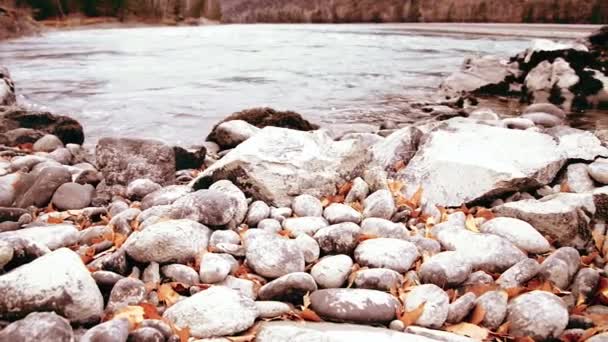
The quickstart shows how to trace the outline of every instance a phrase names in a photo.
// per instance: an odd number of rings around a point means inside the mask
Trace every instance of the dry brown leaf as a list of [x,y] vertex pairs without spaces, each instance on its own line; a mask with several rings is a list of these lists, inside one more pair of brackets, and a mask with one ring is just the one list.
[[508,336],[509,331],[511,323],[512,322],[507,321],[498,328],[496,332],[496,335],[501,336]]
[[591,265],[596,258],[597,257],[599,256],[599,253],[596,251],[592,253],[581,257],[581,264],[586,267]]
[[351,267],[351,271],[348,280],[348,284],[347,288],[351,288],[354,283],[355,279],[356,279],[357,273],[361,268],[362,267],[358,264],[356,263]]
[[490,330],[470,323],[463,322],[459,324],[448,326],[445,330],[462,336],[466,336],[480,341],[486,340],[490,334]]
[[49,216],[47,220],[47,223],[52,224],[61,224],[65,222],[63,218],[54,216]]
[[422,303],[422,304],[412,311],[409,312],[404,309],[403,313],[399,319],[401,321],[406,325],[404,326],[409,326],[414,325],[424,312],[424,308],[426,303]]
[[347,182],[339,187],[338,191],[338,195],[346,196],[348,194],[352,187],[352,182]]
[[568,183],[566,182],[565,182],[560,185],[560,192],[567,192],[565,193],[571,192],[571,189]]
[[303,297],[303,303],[302,310],[304,310],[308,309],[311,303],[310,296],[310,292],[307,292]]
[[472,324],[479,325],[484,319],[486,314],[486,310],[480,305],[476,305],[471,315],[470,323]]
[[377,239],[378,237],[378,236],[371,234],[361,234],[357,239],[358,243],[360,243],[367,240],[373,239]]
[[608,305],[608,278],[604,277],[601,277],[599,283],[598,282],[597,295],[598,299],[602,304],[607,305]]
[[127,306],[121,309],[117,310],[115,314],[113,315],[113,319],[120,318],[124,318],[128,320],[131,331],[133,329],[140,323],[145,319],[145,312],[143,307],[138,305],[133,306]]
[[83,255],[80,255],[81,259],[85,265],[86,264],[87,264],[93,260],[95,255],[96,251],[94,247],[88,247]]
[[494,213],[490,210],[482,207],[478,207],[477,210],[477,212],[475,216],[478,218],[483,218],[487,220],[491,220],[496,217],[495,216]]
[[469,214],[466,219],[465,224],[466,229],[467,229],[471,231],[479,233],[480,232],[475,220],[475,218],[473,215]]
[[179,337],[180,341],[181,342],[188,342],[190,338],[190,329],[191,328],[187,327],[180,329],[174,326],[174,329],[177,336]]
[[393,169],[396,173],[397,172],[404,168],[406,165],[405,161],[401,160],[399,160],[393,165]]
[[130,224],[131,229],[134,231],[139,231],[140,223],[138,220],[133,220]]
[[119,248],[121,247],[126,240],[128,238],[124,235],[119,233],[115,233],[114,236],[113,242],[116,247]]
[[423,188],[420,186],[414,194],[410,200],[414,206],[414,208],[418,208],[420,206],[422,198],[423,192]]
[[518,337],[513,340],[516,342],[534,342],[536,341],[532,338],[527,336],[525,337]]
[[163,301],[168,307],[169,307],[176,303],[181,297],[173,288],[171,284],[165,283],[167,284],[161,284],[157,291],[159,300]]
[[363,206],[360,201],[356,201],[351,203],[350,202],[350,207],[361,213],[363,212]]
[[240,278],[244,277],[242,276],[246,276],[250,273],[252,273],[252,271],[247,265],[247,264],[243,262],[239,267],[234,274],[235,274],[235,277]]
[[278,231],[278,235],[284,238],[289,238],[290,236],[290,232],[287,230],[283,230],[285,229]]
[[399,181],[389,180],[388,183],[389,190],[395,195],[400,194],[401,189],[403,188],[405,184],[403,182]]
[[140,303],[139,306],[143,307],[144,313],[144,318],[147,319],[161,320],[162,318],[159,313],[156,306],[152,304],[148,303]]
[[608,315],[600,314],[586,314],[585,316],[593,321],[594,325],[600,327],[608,327]]
[[525,287],[513,287],[515,288],[510,288],[506,289],[506,293],[507,293],[509,299],[512,299],[524,293],[529,292],[529,289]]
[[297,314],[305,321],[318,322],[322,322],[323,320],[319,317],[317,313],[312,310],[308,308],[304,310],[303,310]]
[[494,284],[475,284],[477,285],[473,285],[466,288],[466,292],[472,292],[478,297],[482,295],[487,292],[496,290],[499,288],[498,285]]
[[603,248],[606,237],[607,236],[602,233],[594,230],[592,233],[592,236],[595,243],[595,248],[596,246],[597,250],[601,251]]

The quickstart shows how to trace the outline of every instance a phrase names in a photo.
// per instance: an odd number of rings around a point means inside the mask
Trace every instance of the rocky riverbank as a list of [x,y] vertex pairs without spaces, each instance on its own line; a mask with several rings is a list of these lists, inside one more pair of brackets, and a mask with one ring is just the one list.
[[0,41],[11,38],[34,34],[40,32],[40,25],[33,20],[27,12],[16,10],[10,7],[4,6],[0,2]]

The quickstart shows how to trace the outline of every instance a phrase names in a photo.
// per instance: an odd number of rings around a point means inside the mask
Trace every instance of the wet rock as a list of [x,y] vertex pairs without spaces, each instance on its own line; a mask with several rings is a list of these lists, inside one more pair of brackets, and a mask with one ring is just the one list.
[[192,268],[188,266],[179,264],[172,264],[161,267],[162,274],[173,281],[182,283],[191,286],[199,283],[199,274]]
[[246,222],[249,227],[256,227],[263,220],[268,218],[270,214],[270,208],[265,202],[261,201],[255,201],[249,206],[249,210],[246,218]]
[[577,272],[576,276],[572,284],[571,291],[574,298],[583,298],[588,299],[592,298],[596,290],[599,283],[600,277],[599,271],[589,268],[583,268]]
[[591,177],[596,181],[603,184],[608,184],[608,159],[599,158],[594,162],[588,165],[588,172]]
[[385,219],[379,218],[367,218],[361,223],[362,234],[373,236],[386,238],[405,239],[409,236],[409,232],[403,224],[399,223],[395,223],[391,221]]
[[250,138],[256,134],[259,133],[260,129],[242,120],[230,120],[219,124],[214,129],[214,142],[215,142],[224,149],[233,148]]
[[566,119],[566,113],[562,109],[551,103],[535,103],[526,107],[523,112],[524,114],[533,113],[544,113],[549,114],[561,119]]
[[284,220],[282,224],[283,228],[289,232],[291,236],[297,237],[301,234],[306,234],[312,236],[318,231],[323,228],[329,226],[329,223],[322,217],[302,217],[288,218]]
[[18,195],[15,201],[15,206],[22,208],[25,208],[31,205],[34,205],[38,207],[44,207],[48,204],[56,190],[63,184],[71,181],[71,175],[67,169],[63,167],[47,167],[40,171],[33,184],[23,193]]
[[396,298],[385,292],[363,289],[327,289],[315,291],[310,295],[311,307],[317,314],[328,319],[338,321],[345,321],[361,323],[388,322],[395,318],[399,303]]
[[341,223],[333,225],[320,229],[315,233],[314,238],[318,243],[322,251],[328,254],[349,254],[354,250],[358,243],[358,239],[361,233],[361,228],[354,223],[350,222]]
[[366,266],[374,268],[386,268],[391,269],[400,273],[404,273],[410,269],[414,262],[418,259],[420,255],[415,245],[407,241],[395,239],[381,238],[362,241],[355,250],[354,255],[356,262],[362,266]]
[[171,185],[173,186],[168,186],[156,191],[149,194],[144,197],[141,202],[142,211],[152,207],[163,205],[169,205],[174,203],[178,199],[184,196],[192,191],[190,187],[182,185]]
[[306,264],[314,263],[319,259],[320,253],[320,247],[315,239],[306,234],[301,234],[294,240],[298,247],[302,250]]
[[507,217],[498,217],[484,223],[480,228],[480,232],[484,233],[497,235],[502,237],[509,241],[519,248],[529,253],[540,254],[548,252],[550,248],[550,244],[533,226],[526,222],[521,220]]
[[[516,191],[526,187],[549,184],[566,161],[553,138],[545,134],[528,131],[513,130],[472,123],[462,119],[452,119],[444,123],[429,134],[408,165],[397,173],[397,179],[404,181],[407,185],[407,195],[411,196],[421,186],[424,190],[422,197],[423,202],[452,207]],[[491,157],[486,158],[477,158],[480,154]],[[522,149],[528,151],[525,155],[521,153]]]
[[318,198],[334,194],[337,185],[355,177],[363,167],[368,157],[363,145],[358,140],[335,141],[323,130],[310,133],[272,127],[266,127],[257,134],[240,145],[206,170],[193,183],[194,189],[200,189],[214,180],[229,179],[255,199],[277,206],[290,206],[294,194],[309,194]]
[[191,220],[172,220],[165,221],[152,225],[141,231],[135,232],[128,237],[123,246],[127,254],[135,260],[141,262],[157,262],[161,263],[170,262],[185,262],[196,257],[201,251],[206,250],[211,232],[207,227]]
[[130,305],[136,305],[144,300],[146,293],[146,289],[145,285],[141,280],[128,277],[118,281],[112,289],[106,309],[107,313],[112,313],[120,309]]
[[227,254],[206,253],[202,256],[199,274],[201,282],[211,284],[223,281],[231,272],[238,263],[231,255]]
[[172,204],[172,209],[170,215],[173,218],[185,218],[194,220],[210,226],[224,226],[235,220],[239,209],[239,203],[231,196],[223,192],[216,190],[200,190],[181,197]]
[[514,298],[509,304],[508,309],[508,315],[507,319],[510,323],[509,334],[515,337],[522,337],[529,336],[538,341],[559,337],[566,327],[568,323],[568,312],[566,306],[560,298],[550,293],[542,291],[533,291]]
[[83,185],[76,183],[64,183],[55,192],[51,201],[56,208],[60,210],[75,210],[82,209],[90,205],[95,189],[90,185]]
[[345,199],[344,203],[362,202],[366,198],[369,193],[369,186],[362,178],[358,177],[352,181],[352,186]]
[[138,179],[145,178],[162,185],[168,185],[173,183],[175,178],[175,154],[172,148],[158,141],[152,140],[128,138],[103,138],[98,141],[96,148],[96,160],[98,168],[103,174],[108,185],[113,185],[118,184],[126,186],[131,182]]
[[295,215],[299,217],[307,217],[305,216],[314,217],[321,217],[323,214],[323,207],[320,200],[310,195],[305,195],[295,197],[292,204],[292,208]]
[[447,251],[435,255],[431,257],[423,263],[420,269],[420,278],[423,283],[431,283],[443,288],[453,287],[462,283],[466,280],[471,273],[472,270],[472,266],[466,256],[458,252],[452,251]]
[[[37,311],[52,310],[65,317],[72,322],[96,322],[101,318],[103,310],[103,298],[95,282],[77,254],[67,249],[63,248],[43,256],[0,277],[0,317],[6,319],[23,317],[32,312]],[[24,288],[23,284],[29,284]]]
[[329,223],[334,224],[349,222],[359,224],[362,219],[362,215],[357,211],[351,207],[347,205],[339,203],[333,203],[324,210],[323,216],[327,219]]
[[440,89],[447,94],[457,95],[465,93],[469,93],[499,85],[509,76],[514,76],[513,71],[510,67],[508,61],[495,56],[485,56],[481,57],[470,57],[466,58],[459,71],[452,74],[441,83]]
[[482,270],[490,272],[501,272],[509,268],[526,257],[527,255],[507,240],[499,236],[488,234],[482,234],[459,228],[454,228],[449,226],[445,227],[439,225],[434,227],[432,232],[444,249],[458,252],[469,260],[473,267],[473,270]]
[[53,312],[35,312],[28,315],[23,319],[12,323],[0,331],[0,341],[11,341],[30,342],[43,341],[72,342],[74,339],[74,334],[69,321]]
[[217,336],[234,335],[251,327],[254,323],[257,316],[257,311],[253,300],[242,295],[237,291],[221,286],[214,286],[206,290],[198,293],[175,304],[166,310],[162,317],[173,322],[178,328],[182,329],[186,327],[190,328],[190,335],[195,338],[205,338]]
[[414,311],[419,307],[424,304],[423,314],[416,320],[415,324],[423,327],[434,328],[439,328],[444,324],[448,316],[449,304],[449,299],[447,294],[442,289],[435,285],[431,284],[426,284],[413,287],[412,289],[407,295],[405,299],[405,311],[410,312]]
[[382,170],[390,171],[392,173],[396,164],[400,162],[407,164],[417,151],[422,132],[418,129],[414,127],[407,127],[398,130],[388,136],[383,140],[373,145],[371,149],[373,160],[373,166],[380,168]]
[[209,246],[213,247],[221,243],[228,243],[237,245],[241,243],[241,239],[239,235],[235,231],[229,230],[217,230],[212,233],[209,243]]
[[139,328],[131,332],[128,337],[128,341],[133,342],[164,342],[165,338],[162,333],[155,329],[150,327],[142,327],[144,328]]
[[256,301],[255,305],[257,309],[259,318],[274,318],[291,312],[294,308],[289,304],[277,301]]
[[378,190],[365,199],[363,203],[364,210],[363,211],[363,216],[367,218],[374,217],[378,218],[391,219],[396,211],[395,203],[392,195],[390,191],[386,190]]
[[128,184],[127,189],[127,196],[131,199],[136,200],[140,200],[144,198],[149,194],[159,190],[162,188],[159,184],[152,181],[148,179],[136,179]]
[[62,247],[67,247],[76,244],[78,241],[79,233],[77,228],[70,224],[61,224],[55,225],[33,227],[25,228],[14,231],[0,233],[0,239],[16,237],[31,240],[52,250],[58,249]]
[[175,155],[175,169],[179,171],[180,170],[184,170],[199,169],[204,164],[207,152],[206,147],[202,146],[197,148],[191,149],[186,149],[178,146],[174,146],[173,148]]
[[462,322],[466,318],[476,305],[477,296],[473,292],[468,292],[451,303],[450,302],[449,307],[447,321],[448,323],[455,324]]
[[248,265],[258,274],[265,277],[276,278],[291,273],[304,271],[305,263],[303,252],[294,241],[284,239],[276,235],[271,235],[267,233],[263,233],[261,237],[252,239],[247,245],[246,257]]
[[[229,196],[235,204],[234,214],[230,221],[225,225],[230,229],[234,229],[238,226],[244,221],[247,214],[248,208],[248,203],[244,193],[237,187],[231,182],[227,180],[220,180],[210,186],[209,191],[219,191]],[[228,208],[224,208],[222,209],[228,211]],[[213,225],[212,222],[208,224]]]
[[89,330],[81,337],[80,341],[83,342],[112,341],[121,342],[126,342],[129,334],[129,321],[126,319],[112,319],[112,320],[105,322],[94,327]]
[[485,314],[483,319],[480,324],[492,330],[497,329],[502,323],[504,321],[507,314],[507,310],[508,294],[504,291],[489,291],[477,298],[476,305],[481,307]]
[[57,136],[64,144],[68,144],[72,143],[81,145],[84,141],[83,127],[75,120],[66,116],[56,115],[46,112],[32,111],[19,107],[6,107],[0,120],[0,126],[3,131],[21,127],[35,130]]
[[498,278],[496,282],[501,288],[506,289],[519,287],[523,285],[534,277],[539,273],[541,268],[539,263],[533,259],[527,258],[517,263],[507,270]]
[[294,301],[298,302],[302,296],[309,292],[317,291],[317,284],[310,274],[302,272],[296,272],[285,275],[274,280],[261,287],[258,295],[259,299],[264,300]]
[[556,286],[561,289],[567,289],[579,268],[580,262],[580,255],[576,249],[569,247],[562,247],[554,252],[542,262],[539,276],[542,279],[551,281]]
[[402,275],[395,271],[384,268],[372,268],[357,271],[354,281],[354,285],[358,288],[379,290],[382,291],[389,291],[390,289],[399,287],[404,280]]
[[353,265],[352,259],[346,255],[335,255],[333,256],[328,256],[323,258],[311,268],[310,273],[320,288],[340,288],[345,283],[349,276]]

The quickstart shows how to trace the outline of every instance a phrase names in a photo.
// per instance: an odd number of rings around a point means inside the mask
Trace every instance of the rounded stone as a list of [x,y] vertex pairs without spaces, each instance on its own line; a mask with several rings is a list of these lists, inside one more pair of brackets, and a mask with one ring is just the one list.
[[378,190],[366,198],[363,202],[363,216],[367,218],[374,217],[378,218],[382,218],[390,220],[396,211],[395,201],[394,200],[391,192],[387,190]]
[[481,307],[485,313],[484,317],[481,323],[481,325],[493,330],[497,329],[503,322],[507,314],[508,294],[504,291],[489,291],[477,298],[476,305]]
[[228,254],[206,253],[202,256],[199,274],[200,279],[202,283],[211,284],[221,282],[239,265],[235,258]]
[[33,150],[37,152],[51,152],[55,150],[64,146],[61,140],[55,135],[47,134],[42,137],[36,141],[33,145]]
[[211,235],[209,243],[209,246],[214,247],[221,243],[228,243],[238,245],[241,243],[241,239],[238,233],[234,231],[230,230],[215,230]]
[[305,263],[303,252],[297,245],[295,241],[282,238],[278,236],[263,232],[260,237],[255,237],[247,243],[246,257],[248,265],[258,274],[265,277],[276,278],[291,273],[304,271]]
[[199,283],[199,274],[192,268],[188,266],[180,264],[171,264],[162,267],[161,270],[162,274],[167,278],[171,279],[172,281],[182,283],[191,286]]
[[374,290],[362,289],[325,289],[313,292],[310,296],[311,308],[322,317],[332,320],[353,322],[360,323],[389,322],[395,319],[397,310],[400,304],[397,299],[388,293]]
[[11,261],[14,255],[14,250],[11,244],[6,241],[0,240],[0,269],[1,269],[7,264]]
[[403,276],[396,271],[384,268],[373,268],[369,269],[357,270],[354,281],[354,286],[358,288],[371,289],[383,291],[388,291],[394,288],[400,287],[404,280]]
[[75,210],[84,208],[90,205],[93,195],[95,189],[89,185],[83,185],[76,183],[64,183],[55,192],[52,198],[52,202],[55,207],[60,210]]
[[590,268],[583,268],[577,272],[571,287],[571,291],[575,299],[581,298],[590,299],[593,295],[596,290],[600,280],[600,271]]
[[112,289],[106,308],[107,313],[112,313],[119,309],[123,308],[130,305],[136,305],[144,300],[146,293],[146,289],[145,285],[141,280],[128,277],[119,280]]
[[500,287],[505,289],[514,288],[521,286],[531,279],[537,275],[540,270],[540,265],[537,261],[533,259],[528,258],[519,262],[507,270],[498,278],[496,282]]
[[439,328],[444,324],[448,316],[449,304],[449,296],[440,288],[433,284],[426,284],[413,287],[410,292],[407,293],[405,300],[405,312],[412,312],[424,304],[424,308],[420,317],[416,320],[415,324],[423,327],[434,328]]
[[355,250],[354,255],[356,261],[362,266],[366,266],[374,268],[386,268],[391,269],[400,273],[404,273],[408,271],[414,263],[420,256],[415,245],[410,242],[397,239],[379,238],[375,239],[366,240],[360,243]]
[[526,222],[518,219],[506,217],[498,217],[484,223],[480,228],[480,232],[501,236],[509,241],[519,248],[529,253],[538,254],[547,253],[550,249],[550,244],[533,226]]
[[265,231],[273,233],[277,233],[282,230],[282,227],[281,222],[275,219],[263,219],[258,223],[257,228]]
[[256,301],[255,303],[258,313],[258,318],[274,318],[279,317],[290,312],[294,310],[293,306],[287,303],[276,301]]
[[347,205],[339,203],[334,203],[325,208],[323,215],[328,221],[331,224],[337,224],[341,223],[350,222],[358,224],[362,221],[362,214],[357,211],[351,207]]
[[544,113],[549,114],[561,119],[566,119],[566,113],[562,109],[551,103],[534,103],[525,108],[523,112],[524,114],[531,113]]
[[143,327],[132,331],[128,337],[128,342],[164,342],[165,338],[161,332],[153,328],[149,327]]
[[74,340],[74,334],[69,321],[53,312],[35,312],[29,314],[23,319],[10,324],[0,331],[0,341],[39,342],[37,341],[71,342]]
[[295,197],[292,203],[293,212],[296,216],[301,217],[321,217],[323,214],[323,208],[322,204],[320,200],[310,195],[305,194]]
[[358,243],[358,239],[360,235],[361,229],[357,224],[350,222],[341,223],[319,229],[315,234],[314,237],[318,243],[322,251],[328,254],[349,254],[354,250]]
[[475,306],[477,297],[473,292],[469,292],[456,299],[454,302],[450,303],[448,313],[447,322],[452,324],[456,324],[462,322]]
[[362,233],[366,235],[371,236],[382,238],[388,238],[405,239],[409,236],[409,232],[403,223],[395,223],[387,219],[371,217],[363,220],[361,225]]
[[602,184],[608,184],[608,159],[603,159],[601,158],[588,165],[588,171],[590,176],[596,181]]
[[308,292],[317,291],[317,284],[310,274],[303,272],[294,272],[278,278],[261,287],[258,294],[258,299],[263,300],[298,301]]
[[138,179],[129,183],[127,187],[127,195],[130,199],[139,200],[145,198],[145,196],[161,189],[162,187],[160,184],[156,183],[151,180],[147,179]]
[[456,286],[464,282],[472,272],[472,266],[466,257],[460,253],[455,251],[447,251],[435,255],[431,257],[423,263],[420,269],[420,278],[423,283],[431,283],[443,288]]
[[336,255],[332,256],[328,256],[323,258],[316,264],[312,268],[310,272],[312,276],[320,288],[340,288],[345,283],[349,276],[353,265],[352,259],[346,255]]
[[270,215],[270,208],[265,202],[261,201],[254,201],[250,206],[246,218],[246,222],[249,227],[257,227],[262,220],[267,219]]
[[558,297],[548,292],[536,290],[519,296],[510,301],[508,308],[508,315],[507,319],[510,323],[509,334],[515,337],[524,337],[528,336],[538,341],[554,338],[558,338],[568,325],[568,311],[564,302]]
[[561,289],[567,289],[578,270],[580,265],[580,255],[577,250],[571,247],[563,247],[558,249],[554,252],[542,262],[540,272],[540,278],[544,280],[549,280],[556,286]]
[[294,240],[298,247],[302,250],[305,260],[306,264],[312,263],[318,260],[320,255],[320,248],[316,240],[310,236],[306,234],[301,234]]
[[129,333],[129,320],[122,318],[120,319],[112,319],[108,321],[101,324],[97,325],[90,329],[80,338],[80,342],[112,341],[117,341],[124,342],[127,340]]
[[329,226],[328,222],[322,217],[298,217],[294,218],[288,218],[284,220],[282,224],[283,228],[289,232],[291,236],[297,237],[301,234],[306,234],[311,236],[315,234],[319,229]]

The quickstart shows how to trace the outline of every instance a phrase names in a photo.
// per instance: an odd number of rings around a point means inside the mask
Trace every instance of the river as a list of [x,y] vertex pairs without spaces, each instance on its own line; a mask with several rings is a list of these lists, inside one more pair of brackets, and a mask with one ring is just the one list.
[[96,29],[49,32],[42,36],[18,39],[0,44],[0,63],[8,67],[17,85],[19,100],[28,105],[74,116],[83,123],[88,138],[93,141],[102,136],[130,136],[158,138],[173,143],[186,145],[200,143],[215,122],[233,112],[252,107],[267,106],[283,110],[293,110],[316,122],[324,123],[377,121],[389,116],[407,115],[403,99],[423,98],[434,91],[446,75],[456,70],[467,54],[492,54],[510,56],[529,47],[531,38],[508,38],[504,37],[425,35],[401,30],[398,25],[363,25],[219,25],[215,26]]

